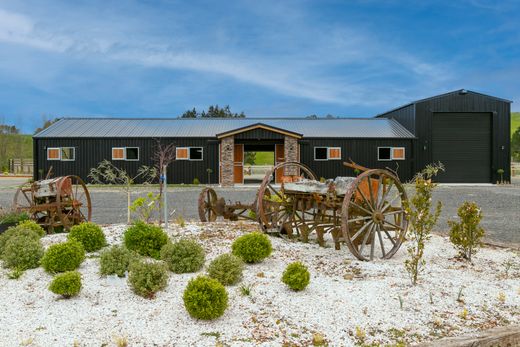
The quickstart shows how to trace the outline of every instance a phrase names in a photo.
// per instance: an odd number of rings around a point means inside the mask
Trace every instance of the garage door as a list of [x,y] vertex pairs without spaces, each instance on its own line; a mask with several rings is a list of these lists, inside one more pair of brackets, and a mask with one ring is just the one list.
[[446,171],[438,176],[437,181],[442,182],[465,183],[487,183],[491,181],[491,115],[488,113],[438,113],[433,115],[432,145],[433,149],[433,160],[436,162],[440,161],[445,165]]

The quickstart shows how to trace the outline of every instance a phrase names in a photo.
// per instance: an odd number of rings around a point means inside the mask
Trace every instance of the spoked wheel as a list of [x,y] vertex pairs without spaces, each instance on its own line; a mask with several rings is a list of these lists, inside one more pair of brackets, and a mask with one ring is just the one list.
[[198,209],[199,215],[201,222],[214,222],[217,218],[217,214],[216,210],[217,206],[217,200],[218,200],[216,192],[212,188],[206,187],[201,192],[199,195],[198,205]]
[[394,255],[402,244],[408,228],[408,221],[406,217],[405,204],[407,197],[405,190],[397,177],[387,170],[381,169],[367,171],[358,176],[349,188],[343,201],[341,222],[342,234],[352,254],[361,260],[371,260],[375,258],[388,259]]
[[277,184],[275,181],[275,174],[279,168],[291,174],[287,176],[294,180],[308,179],[312,180],[316,180],[315,174],[306,166],[297,162],[285,162],[275,166],[271,171],[266,174],[259,189],[257,199],[257,217],[262,229],[266,232],[285,233],[289,234],[298,233],[306,227],[306,220],[310,216],[305,212],[308,205],[299,199],[295,199],[293,195],[285,193],[284,184]]
[[33,199],[33,195],[31,183],[25,183],[17,189],[13,201],[12,210],[19,212],[23,212],[30,213],[30,209],[34,204]]
[[85,221],[91,221],[92,209],[90,195],[87,188],[82,179],[77,176],[64,176],[57,185],[57,193],[56,200],[58,208],[57,212],[63,228],[67,230],[71,227]]

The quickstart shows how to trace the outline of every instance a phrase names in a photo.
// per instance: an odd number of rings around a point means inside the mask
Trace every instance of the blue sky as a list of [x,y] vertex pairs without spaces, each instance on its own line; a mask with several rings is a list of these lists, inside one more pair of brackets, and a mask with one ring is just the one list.
[[304,116],[309,115],[370,116],[413,100],[457,89],[464,88],[513,100],[513,110],[520,110],[520,2],[480,0],[454,1],[266,1],[80,0],[70,1],[48,0],[1,0],[0,5],[0,122],[15,124],[29,133],[45,119],[64,116],[139,116],[174,117],[193,107],[204,110],[209,104],[230,105],[233,111],[243,111],[250,116]]

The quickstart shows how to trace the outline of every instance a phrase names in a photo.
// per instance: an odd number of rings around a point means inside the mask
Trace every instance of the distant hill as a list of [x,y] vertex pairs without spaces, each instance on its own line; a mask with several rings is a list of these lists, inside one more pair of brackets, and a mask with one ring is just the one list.
[[520,112],[512,112],[511,115],[511,137],[516,130],[516,129],[520,127]]

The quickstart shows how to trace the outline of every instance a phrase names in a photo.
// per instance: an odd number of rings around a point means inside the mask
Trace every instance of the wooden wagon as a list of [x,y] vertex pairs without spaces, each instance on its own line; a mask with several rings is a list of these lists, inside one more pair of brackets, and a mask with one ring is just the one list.
[[[345,242],[354,256],[361,260],[372,260],[376,258],[387,259],[393,256],[402,244],[408,228],[405,207],[407,203],[407,195],[396,174],[388,169],[368,169],[352,163],[343,163],[362,172],[358,177],[341,177],[323,182],[317,181],[316,176],[307,166],[296,162],[286,162],[275,166],[265,177],[258,191],[256,204],[258,221],[265,232],[285,234],[289,237],[299,236],[303,241],[308,241],[310,234],[315,233],[318,243],[323,246],[325,233],[331,233],[336,249],[340,248],[341,241]],[[284,176],[282,184],[275,184],[275,172],[280,169],[293,173],[294,175]]]

